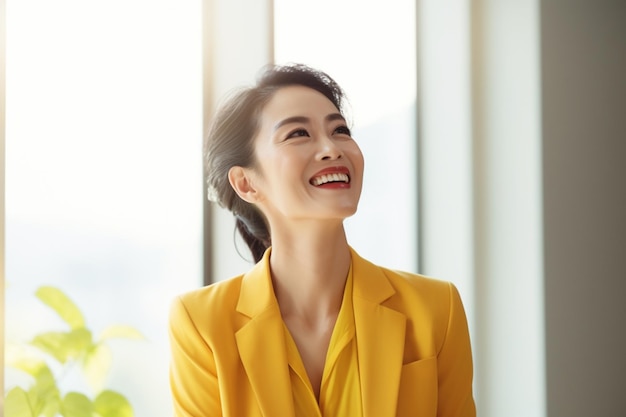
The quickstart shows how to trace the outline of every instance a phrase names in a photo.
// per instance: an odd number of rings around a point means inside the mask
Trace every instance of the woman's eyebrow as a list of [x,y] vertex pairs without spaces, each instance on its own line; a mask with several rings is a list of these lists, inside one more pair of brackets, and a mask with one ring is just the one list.
[[[280,121],[274,126],[273,130],[275,131],[284,126],[288,124],[295,123],[310,123],[310,118],[303,116],[292,116],[294,117],[289,117]],[[340,120],[345,121],[345,118],[339,113],[331,113],[324,118],[327,122],[331,121]]]
[[345,122],[346,121],[344,117],[339,113],[334,113],[327,115],[325,119],[327,120],[325,121],[333,121],[340,120]]
[[310,119],[306,117],[302,116],[294,116],[282,120],[275,124],[273,131],[274,130],[275,131],[282,127],[282,126],[293,123],[306,123],[310,122]]

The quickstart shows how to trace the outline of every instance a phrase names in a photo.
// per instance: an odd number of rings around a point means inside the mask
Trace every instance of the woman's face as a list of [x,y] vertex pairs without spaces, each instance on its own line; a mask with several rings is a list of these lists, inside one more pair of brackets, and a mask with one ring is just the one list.
[[256,203],[272,224],[274,219],[335,219],[342,220],[355,213],[361,193],[364,162],[360,149],[352,138],[346,122],[332,102],[316,90],[302,86],[288,86],[277,90],[261,112],[259,132],[255,139],[255,155],[257,163],[252,177],[259,199]]

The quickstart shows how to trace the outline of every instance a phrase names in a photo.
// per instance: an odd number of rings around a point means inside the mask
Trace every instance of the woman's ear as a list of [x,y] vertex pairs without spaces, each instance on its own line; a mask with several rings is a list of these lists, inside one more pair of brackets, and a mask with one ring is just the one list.
[[258,202],[260,198],[260,194],[256,189],[251,181],[252,177],[250,170],[239,166],[234,166],[229,169],[228,178],[231,186],[241,199],[249,203],[253,204]]

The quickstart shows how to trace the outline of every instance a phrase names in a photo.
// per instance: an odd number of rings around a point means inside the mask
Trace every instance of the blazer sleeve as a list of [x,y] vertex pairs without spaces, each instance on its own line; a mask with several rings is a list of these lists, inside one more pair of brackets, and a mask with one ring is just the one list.
[[450,295],[448,323],[445,337],[442,345],[438,353],[438,388],[439,392],[438,411],[438,417],[476,417],[476,412],[472,388],[473,371],[472,356],[467,320],[459,293],[455,286],[450,283],[449,288]]
[[171,352],[170,375],[170,383],[175,417],[205,417],[222,416],[216,366],[213,353],[206,341],[199,332],[181,298],[179,297],[173,301],[170,312],[169,329]]

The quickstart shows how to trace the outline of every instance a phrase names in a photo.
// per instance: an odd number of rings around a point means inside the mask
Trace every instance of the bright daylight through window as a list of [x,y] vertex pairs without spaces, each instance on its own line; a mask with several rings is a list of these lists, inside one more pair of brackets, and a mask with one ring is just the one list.
[[[6,332],[5,389],[15,402],[29,392],[31,407],[52,413],[61,407],[125,417],[125,403],[131,404],[135,416],[167,417],[171,415],[168,375],[167,313],[173,295],[201,285],[202,204],[201,143],[201,1],[148,0],[93,2],[77,1],[7,0],[6,97]],[[106,413],[102,407],[120,407]]]

